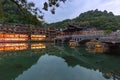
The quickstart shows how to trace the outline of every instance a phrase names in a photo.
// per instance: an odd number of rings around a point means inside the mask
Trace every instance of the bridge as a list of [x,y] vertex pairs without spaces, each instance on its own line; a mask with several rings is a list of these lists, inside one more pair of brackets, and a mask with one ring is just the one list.
[[58,42],[61,43],[67,43],[71,40],[75,41],[78,46],[81,44],[84,44],[89,41],[93,40],[101,43],[105,43],[109,45],[110,46],[117,46],[117,48],[120,43],[120,35],[119,34],[115,34],[103,35],[98,35],[88,34],[86,35],[80,34],[76,35],[71,35],[57,36],[54,40],[57,44]]

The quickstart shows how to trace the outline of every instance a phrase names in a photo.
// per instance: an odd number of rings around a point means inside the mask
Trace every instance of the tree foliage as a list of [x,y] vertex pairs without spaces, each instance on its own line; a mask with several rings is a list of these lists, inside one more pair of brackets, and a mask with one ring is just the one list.
[[[31,15],[33,14],[31,13],[25,8],[21,7],[19,9],[19,6],[11,1],[12,0],[0,0],[0,22],[3,23],[7,24],[8,23],[13,23],[26,24],[41,25],[41,23],[35,15]],[[30,5],[32,5],[31,3]]]
[[[41,19],[42,20],[44,16],[44,15],[43,11],[39,9],[39,8],[35,6],[34,0],[32,2],[28,2],[28,0],[0,0],[0,18],[1,16],[0,21],[2,23],[17,23],[26,24],[41,25],[42,23]],[[55,8],[58,7],[59,7],[59,3],[61,2],[65,2],[67,0],[49,0],[46,2],[44,2],[43,6],[43,10],[48,11],[49,7],[51,10],[50,10],[52,14],[55,14]]]
[[[25,11],[23,10],[21,8],[27,9],[26,10],[31,12],[33,14],[38,18],[41,18],[42,19],[44,15],[43,14],[41,9],[40,11],[40,8],[35,6],[34,0],[32,2],[28,2],[28,0],[9,0],[12,2],[16,4],[19,8],[20,9],[21,9],[22,13],[23,12]],[[51,10],[50,10],[52,14],[55,14],[55,8],[58,7],[59,7],[60,3],[60,2],[64,2],[67,0],[49,0],[46,2],[44,2],[43,6],[43,10],[48,11],[49,7]]]
[[109,34],[113,31],[111,30],[107,30],[109,29],[105,30],[104,34],[105,32],[105,34]]

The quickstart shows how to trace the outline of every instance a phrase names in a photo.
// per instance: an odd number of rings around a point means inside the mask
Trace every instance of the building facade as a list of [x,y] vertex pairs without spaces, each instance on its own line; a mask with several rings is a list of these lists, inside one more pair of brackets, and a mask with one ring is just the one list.
[[41,41],[46,40],[46,35],[47,37],[46,33],[48,33],[46,31],[48,30],[40,27],[36,27],[31,25],[20,25],[22,24],[18,25],[19,24],[16,25],[8,25],[10,26],[6,25],[0,25],[0,42],[12,42],[17,41],[15,42],[22,41],[29,41],[27,40],[36,41]]

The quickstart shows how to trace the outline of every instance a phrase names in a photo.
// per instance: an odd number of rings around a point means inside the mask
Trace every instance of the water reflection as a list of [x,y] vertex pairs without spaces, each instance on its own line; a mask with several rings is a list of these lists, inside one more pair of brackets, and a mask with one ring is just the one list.
[[86,48],[86,49],[88,52],[97,53],[103,53],[104,52],[104,48],[103,47],[97,48],[98,47],[91,49],[90,48]]
[[65,52],[63,52],[64,56],[63,57],[69,66],[76,67],[74,66],[78,65],[82,66],[88,69],[93,69],[94,71],[99,70],[101,72],[102,72],[103,75],[106,79],[113,78],[113,80],[119,80],[120,78],[120,67],[119,60],[120,62],[120,57],[115,55],[101,54],[103,55],[99,54],[91,54],[83,48],[82,47],[76,48],[72,48],[65,46],[61,45],[63,46],[58,47],[63,51]]
[[99,42],[94,41],[90,41],[86,43],[86,49],[88,52],[97,53],[101,53],[105,52],[105,45]]
[[88,48],[87,46],[86,50],[91,53],[102,53],[115,54],[120,54],[120,47],[111,48],[107,47],[100,47]]
[[31,49],[39,49],[46,48],[45,44],[39,43],[34,43],[36,44],[31,44]]
[[[119,80],[120,74],[117,73],[120,73],[120,63],[119,65],[120,57],[118,56],[114,56],[103,54],[91,54],[82,47],[72,48],[66,45],[58,45],[39,43],[33,43],[31,44],[25,44],[27,45],[27,49],[26,50],[16,51],[1,51],[0,55],[0,80],[42,80],[116,80],[114,79]],[[9,54],[11,56],[4,56],[5,54]],[[14,46],[17,46],[17,44],[14,44]],[[24,44],[20,44],[21,46]],[[117,78],[114,77],[117,76]]]
[[25,43],[0,43],[0,51],[5,51],[18,50],[23,50],[27,49],[28,45]]
[[46,48],[46,45],[41,43],[27,44],[29,43],[0,43],[0,51],[9,51],[22,50],[26,50],[30,48],[31,49],[39,49]]
[[[101,71],[100,73],[99,70],[95,71],[93,70],[87,69],[78,65],[77,65],[74,67],[72,67],[68,66],[64,59],[63,59],[59,57],[53,56],[45,55],[41,57],[35,65],[34,65],[26,71],[22,72],[24,73],[20,75],[14,80],[106,80],[102,75]],[[111,80],[113,79],[109,79],[107,80]]]

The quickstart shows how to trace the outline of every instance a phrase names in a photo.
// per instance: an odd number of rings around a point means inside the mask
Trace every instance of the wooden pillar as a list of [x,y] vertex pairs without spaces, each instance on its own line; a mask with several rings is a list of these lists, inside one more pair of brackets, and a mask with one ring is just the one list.
[[27,33],[28,35],[28,41],[30,44],[31,40],[31,26],[29,24]]

